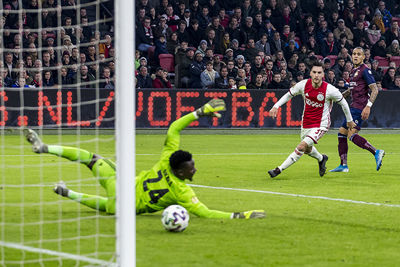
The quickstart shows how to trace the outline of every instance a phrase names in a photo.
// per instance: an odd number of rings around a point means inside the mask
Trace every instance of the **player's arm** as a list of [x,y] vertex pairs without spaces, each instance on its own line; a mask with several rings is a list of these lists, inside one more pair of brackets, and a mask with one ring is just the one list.
[[342,91],[342,95],[345,99],[346,98],[350,95],[351,91],[351,88],[346,89],[343,93]]
[[213,99],[195,111],[186,115],[175,121],[171,124],[168,130],[166,139],[164,145],[162,156],[166,156],[179,149],[180,141],[180,132],[188,126],[192,122],[203,116],[212,116],[221,117],[221,115],[217,112],[225,110],[225,104],[223,100],[219,99]]
[[361,116],[363,120],[365,120],[369,118],[371,108],[377,97],[379,91],[374,78],[370,69],[365,69],[363,73],[363,77],[366,82],[371,90],[371,93],[367,104],[362,111]]
[[179,192],[178,199],[178,204],[184,207],[191,213],[199,217],[207,218],[232,219],[241,219],[260,218],[264,218],[266,213],[262,210],[257,210],[242,212],[227,212],[209,209],[206,205],[199,201],[191,188],[188,186],[184,190]]
[[353,121],[353,120],[348,103],[347,102],[344,97],[337,88],[331,85],[328,85],[329,94],[329,98],[335,102],[340,105],[345,115],[347,123],[347,125],[350,130],[354,128],[356,125]]
[[295,85],[294,87],[290,88],[288,92],[279,99],[274,105],[269,112],[269,114],[272,118],[276,118],[279,108],[286,103],[296,95],[300,94],[304,89],[304,87],[306,80],[303,80]]

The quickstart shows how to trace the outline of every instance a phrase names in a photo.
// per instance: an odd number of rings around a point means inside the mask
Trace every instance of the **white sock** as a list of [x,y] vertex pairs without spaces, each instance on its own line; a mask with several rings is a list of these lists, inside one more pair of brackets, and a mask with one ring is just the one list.
[[311,151],[308,155],[318,160],[319,162],[322,161],[323,157],[321,153],[313,146]]
[[279,166],[278,167],[281,171],[287,168],[293,164],[300,159],[300,157],[305,153],[300,151],[296,148],[294,152],[292,152],[284,162]]

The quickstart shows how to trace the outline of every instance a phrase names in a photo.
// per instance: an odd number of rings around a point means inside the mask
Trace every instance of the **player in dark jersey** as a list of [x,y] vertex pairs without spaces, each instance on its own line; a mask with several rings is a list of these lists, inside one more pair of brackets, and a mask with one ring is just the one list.
[[[382,164],[382,160],[385,154],[384,150],[377,149],[373,146],[364,138],[358,134],[361,128],[362,122],[369,117],[371,108],[378,94],[378,88],[374,78],[370,69],[364,64],[365,53],[362,47],[357,47],[353,49],[352,57],[354,68],[350,75],[350,87],[343,94],[344,98],[351,94],[351,103],[350,108],[353,119],[358,126],[350,130],[346,127],[346,119],[339,130],[338,137],[338,150],[341,162],[339,166],[330,172],[348,172],[349,170],[347,163],[348,143],[347,138],[359,147],[367,150],[374,155],[376,163],[376,170],[378,171]],[[371,94],[369,96],[369,90],[371,90]]]

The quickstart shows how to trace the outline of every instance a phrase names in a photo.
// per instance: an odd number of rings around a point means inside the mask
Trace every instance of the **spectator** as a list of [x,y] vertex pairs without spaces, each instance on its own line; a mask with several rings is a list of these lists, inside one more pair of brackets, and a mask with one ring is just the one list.
[[400,31],[398,23],[398,21],[393,21],[390,28],[390,31],[386,31],[385,34],[385,38],[387,42],[388,43],[392,43],[393,40],[400,40]]
[[1,75],[0,75],[2,78],[2,83],[4,86],[5,87],[12,87],[12,86],[14,82],[10,75],[9,74],[7,69],[3,67],[1,69],[0,67]]
[[376,24],[371,24],[367,30],[366,30],[369,43],[372,47],[376,42],[378,42],[381,37],[381,31],[377,26]]
[[151,28],[150,22],[151,22],[149,17],[145,17],[144,22],[139,25],[138,25],[136,33],[136,39],[137,49],[142,52],[147,52],[147,51],[150,47],[154,45],[154,37],[153,32]]
[[256,76],[255,80],[253,82],[249,83],[248,87],[246,88],[251,89],[265,89],[266,87],[263,81],[263,75],[262,73],[258,73]]
[[181,19],[184,21],[185,21],[187,29],[191,24],[192,17],[191,19],[191,13],[190,9],[187,8],[186,10],[185,8],[184,15]]
[[166,39],[172,32],[171,28],[168,27],[167,22],[167,14],[166,16],[165,14],[160,17],[158,25],[154,28],[154,38],[159,38],[159,36],[163,35]]
[[73,82],[71,76],[68,75],[68,69],[66,67],[62,67],[60,71],[61,77],[61,82],[58,82],[63,85],[68,85],[73,84]]
[[384,75],[382,70],[379,66],[379,62],[377,60],[373,60],[371,66],[371,70],[374,77],[375,81],[382,81],[383,77],[383,75]]
[[[212,18],[212,22],[206,29],[206,35],[208,35],[209,31],[212,30],[214,31],[215,37],[215,43],[218,44],[217,46],[219,46],[219,44],[221,44],[224,34],[225,30],[221,24],[220,23],[220,18],[216,16]],[[220,50],[216,51],[218,53],[223,53],[220,51],[225,51],[225,48],[224,50]],[[219,49],[219,47],[217,48]],[[229,46],[229,43],[228,44]]]
[[357,28],[353,29],[353,33],[354,37],[353,42],[354,47],[356,47],[360,46],[361,41],[366,42],[368,41],[368,37],[367,32],[364,26],[364,24],[362,20],[358,20],[356,23],[356,27]]
[[395,76],[395,80],[393,85],[390,87],[386,89],[390,90],[400,90],[400,76]]
[[175,15],[174,12],[173,6],[170,4],[168,4],[166,10],[165,9],[165,13],[167,16],[167,24],[170,29],[174,32],[176,31],[178,27],[177,25],[179,24],[180,20],[179,16]]
[[219,55],[217,54],[216,53],[213,57],[213,66],[214,70],[217,70],[215,71],[220,72],[221,68],[226,65],[225,64],[223,61],[222,62]]
[[238,55],[235,60],[236,60],[236,67],[239,69],[244,68],[244,63],[246,62],[244,56],[242,55]]
[[204,58],[205,54],[207,47],[207,41],[205,40],[201,40],[196,52],[196,53],[198,52],[202,54],[202,58],[203,56]]
[[376,25],[378,30],[380,30],[381,34],[384,34],[386,30],[382,17],[382,13],[378,10],[377,9],[372,20],[372,23]]
[[209,10],[208,6],[203,6],[201,10],[201,14],[197,17],[200,29],[205,30],[210,22],[211,22],[211,18],[209,16]]
[[[233,53],[233,57],[237,57],[239,55],[243,55],[243,53],[244,51],[239,48],[239,43],[237,39],[233,39],[231,43],[231,45],[229,49],[230,49],[231,49]],[[228,50],[228,49],[226,50],[227,52]]]
[[234,63],[234,60],[228,60],[226,64],[227,64],[228,72],[228,76],[231,77],[236,77],[237,75],[237,71],[238,71]]
[[234,55],[233,49],[229,48],[225,51],[225,54],[223,58],[223,60],[227,65],[228,61],[232,61],[230,60],[234,61],[235,58]]
[[[169,37],[166,44],[166,48],[168,53],[174,55],[176,52],[179,45],[178,36],[177,32],[173,32]],[[181,43],[188,43],[188,41],[182,40]]]
[[43,87],[54,87],[56,84],[52,75],[52,72],[49,70],[45,70],[44,72],[43,83]]
[[186,23],[185,21],[181,20],[178,25],[178,30],[174,33],[177,34],[177,39],[179,42],[186,41],[188,42],[190,38],[186,28],[187,28]]
[[255,43],[254,39],[248,39],[247,45],[245,50],[244,51],[244,55],[245,59],[251,62],[255,59],[254,58],[258,55],[259,52],[258,49],[255,48]]
[[190,67],[191,81],[191,87],[194,88],[202,88],[201,79],[201,74],[204,70],[205,69],[205,65],[203,62],[203,55],[200,51],[196,51],[195,55],[195,59],[191,65]]
[[95,88],[95,84],[94,81],[96,80],[94,76],[90,73],[89,74],[88,66],[84,65],[81,65],[80,70],[80,81],[81,85],[79,85],[83,88]]
[[153,81],[153,88],[172,88],[172,86],[170,82],[167,78],[167,74],[165,73],[163,68],[160,67],[156,69],[155,78]]
[[226,66],[222,66],[221,68],[219,77],[215,79],[215,88],[220,89],[228,89],[229,87],[228,74],[228,70]]
[[112,39],[110,35],[108,34],[107,33],[104,37],[104,41],[102,41],[99,45],[99,54],[104,54],[106,58],[109,58],[109,50],[113,47],[112,44]]
[[213,61],[214,57],[213,49],[212,49],[208,47],[206,50],[205,57],[204,55],[203,61],[206,63],[210,61]]
[[230,77],[228,78],[228,82],[229,86],[228,84],[228,89],[232,89],[233,90],[238,89],[236,83],[236,79],[234,77]]
[[219,11],[218,18],[219,16],[221,26],[225,29],[228,27],[230,18],[229,17],[226,13],[225,10],[226,12],[225,8],[221,8]]
[[274,32],[273,38],[270,42],[270,44],[271,54],[275,54],[278,51],[282,50],[284,46],[284,44],[282,40],[281,39],[280,34],[277,30],[276,32]]
[[[250,82],[249,78],[246,75],[246,71],[242,68],[238,68],[236,79],[238,85],[243,85],[243,84],[247,86]],[[239,89],[241,89],[240,87]]]
[[193,19],[191,22],[191,25],[188,30],[189,38],[189,46],[193,47],[197,47],[200,43],[200,41],[204,39],[205,37],[204,31],[203,30],[199,28],[199,24],[197,19]]
[[275,72],[273,76],[273,80],[268,84],[267,89],[285,89],[281,82],[281,76],[280,72]]
[[226,32],[229,33],[231,39],[235,39],[238,40],[239,44],[239,46],[243,44],[244,44],[246,37],[245,33],[239,28],[239,23],[237,18],[236,17],[232,17],[230,22],[228,26],[228,28],[226,28]]
[[319,27],[317,31],[316,32],[316,40],[318,44],[322,46],[322,45],[327,38],[328,33],[331,32],[328,27],[328,25],[327,21],[324,20],[319,23]]
[[382,35],[381,37],[378,42],[377,42],[372,46],[371,51],[371,55],[374,59],[376,56],[385,57],[386,57],[386,44],[385,39]]
[[34,86],[27,85],[26,82],[25,78],[21,76],[20,77],[19,76],[17,80],[12,86],[12,87],[17,88],[31,88]]
[[268,41],[268,37],[266,33],[263,33],[261,36],[260,40],[257,41],[255,45],[255,48],[259,51],[265,52],[263,53],[266,55],[271,55],[270,43],[269,45]]
[[342,34],[346,35],[348,41],[350,45],[353,45],[353,39],[354,37],[352,32],[348,27],[347,28],[343,19],[339,19],[338,22],[338,27],[334,29],[333,33],[336,40],[339,40],[341,35]]
[[[210,29],[206,36],[207,46],[213,50],[218,49],[218,43],[216,39],[215,38],[215,31],[212,29]],[[221,53],[223,51],[216,51],[217,53]]]
[[391,44],[386,50],[386,57],[390,58],[389,59],[389,61],[392,56],[400,56],[400,52],[399,41],[395,39],[396,40],[393,40]]
[[[111,71],[109,67],[104,67],[102,73],[101,78],[103,82],[100,84],[100,88],[103,88],[113,90],[115,89],[114,80],[112,76],[111,78]],[[145,68],[147,67],[142,67]],[[151,81],[151,78],[150,79]]]
[[333,85],[335,85],[337,82],[335,75],[335,74],[334,70],[330,69],[328,69],[327,73],[328,73],[325,79],[326,79],[325,81],[330,84]]
[[241,30],[245,33],[245,41],[247,44],[249,39],[257,40],[258,38],[258,33],[254,27],[253,26],[253,18],[248,16],[245,20],[245,24],[243,25]]
[[6,69],[8,73],[8,76],[14,78],[13,75],[13,68],[15,68],[15,64],[13,60],[13,54],[10,52],[6,52],[5,55],[4,66]]
[[395,68],[391,67],[389,67],[386,73],[383,77],[382,82],[382,87],[386,89],[394,87],[395,75],[396,73]]
[[322,43],[321,48],[321,54],[324,58],[325,57],[328,55],[337,55],[339,51],[338,49],[338,45],[334,38],[334,34],[331,32],[329,32],[327,36],[327,39]]
[[229,33],[225,33],[224,32],[223,37],[220,42],[218,47],[217,51],[219,51],[219,54],[223,54],[225,50],[226,51],[229,47],[230,49],[230,44],[231,42]]
[[206,69],[202,72],[200,76],[201,80],[202,87],[210,89],[210,88],[214,88],[215,84],[215,79],[219,77],[219,73],[214,70],[213,67],[213,63],[212,61],[208,61],[206,64]]
[[263,24],[261,28],[259,29],[258,36],[261,36],[263,34],[267,34],[268,40],[272,40],[274,36],[275,30],[275,29],[272,24],[270,20],[268,19],[266,19]]
[[381,11],[380,12],[382,16],[382,19],[385,29],[388,29],[392,20],[392,16],[389,10],[387,9],[384,1],[379,1],[377,11]]
[[168,54],[167,45],[166,40],[164,36],[160,36],[155,42],[155,49],[154,56],[155,60],[159,65],[159,55],[162,54]]
[[35,72],[33,76],[33,81],[31,85],[35,88],[39,88],[43,87],[43,83],[42,74],[41,72]]

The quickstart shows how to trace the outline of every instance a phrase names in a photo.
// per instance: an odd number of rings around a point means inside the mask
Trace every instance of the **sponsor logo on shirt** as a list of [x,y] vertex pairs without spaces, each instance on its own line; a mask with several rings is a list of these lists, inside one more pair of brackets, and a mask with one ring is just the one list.
[[316,102],[309,99],[305,99],[305,103],[310,106],[319,108],[323,107],[323,104],[321,103]]

